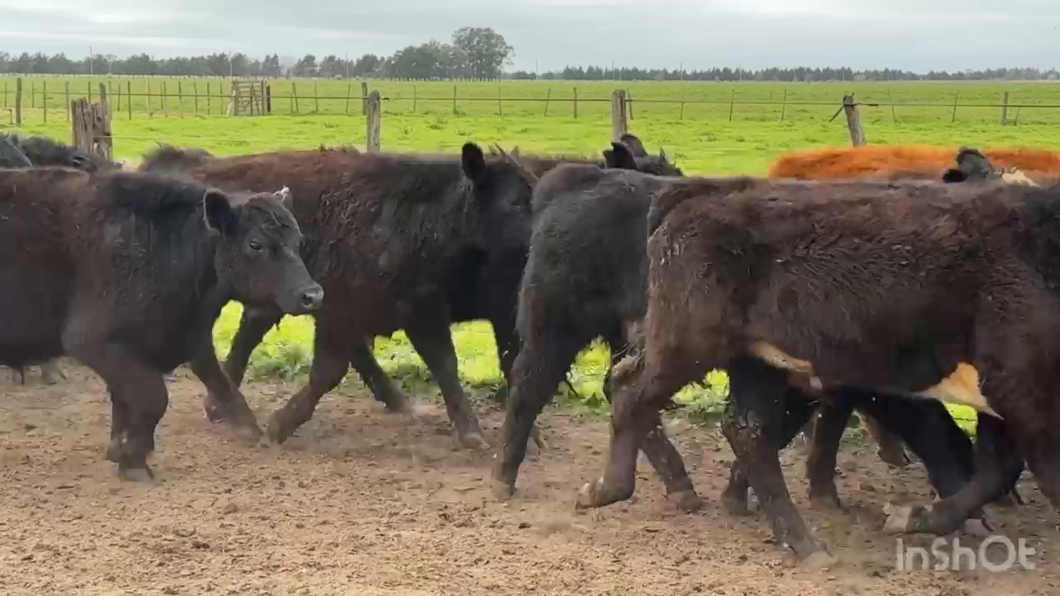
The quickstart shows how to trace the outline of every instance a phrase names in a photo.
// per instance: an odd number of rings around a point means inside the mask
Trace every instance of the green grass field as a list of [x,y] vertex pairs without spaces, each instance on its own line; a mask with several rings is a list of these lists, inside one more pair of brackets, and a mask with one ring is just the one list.
[[[1060,109],[1015,106],[1060,106],[1060,83],[684,83],[555,81],[479,83],[369,81],[383,98],[382,146],[385,151],[455,152],[465,140],[519,147],[524,152],[598,155],[610,139],[610,93],[617,88],[627,89],[634,100],[630,127],[652,151],[661,147],[689,174],[764,174],[782,152],[850,144],[844,118],[831,121],[844,93],[854,92],[859,102],[904,103],[896,108],[861,106],[862,118],[869,144],[972,145],[987,148],[1026,146],[1060,150]],[[223,116],[229,83],[219,80],[178,80],[183,100],[178,100],[177,79],[65,78],[26,77],[23,84],[36,92],[24,100],[23,132],[69,138],[64,89],[69,81],[71,98],[84,97],[90,86],[96,96],[100,81],[110,86],[116,157],[136,161],[157,142],[200,147],[221,155],[349,143],[364,147],[366,126],[360,111],[360,82],[297,80],[297,109],[291,96],[291,81],[272,81],[272,116],[233,118]],[[312,322],[305,317],[286,320],[271,332],[252,360],[251,374],[296,376],[305,374],[311,356]],[[492,337],[486,324],[475,323],[455,326],[461,374],[470,387],[489,388],[500,382]],[[430,382],[422,363],[401,332],[390,338],[377,340],[376,349],[383,367],[414,391]],[[605,348],[596,347],[582,355],[571,379],[585,400],[577,404],[593,409],[603,404],[599,389],[607,359]],[[681,396],[706,415],[718,409],[718,397],[728,390],[724,374],[712,374],[705,388],[688,388]],[[223,354],[238,322],[238,305],[230,305],[216,327],[217,342]],[[13,105],[14,78],[0,76],[0,108]],[[1009,126],[999,125],[1001,108],[980,106],[1001,103],[1003,94],[1009,92]],[[159,93],[164,81],[168,96],[164,108],[160,97],[152,96],[149,116],[147,97],[137,94]],[[198,98],[197,116],[193,93],[205,94],[208,81],[213,99]],[[48,123],[44,123],[43,87],[47,86]],[[0,131],[9,130],[6,114],[0,109]],[[134,94],[131,120],[128,113],[129,84]],[[572,98],[577,87],[578,117],[574,118]],[[458,99],[455,114],[453,108],[454,85]],[[545,117],[545,97],[551,97]]]

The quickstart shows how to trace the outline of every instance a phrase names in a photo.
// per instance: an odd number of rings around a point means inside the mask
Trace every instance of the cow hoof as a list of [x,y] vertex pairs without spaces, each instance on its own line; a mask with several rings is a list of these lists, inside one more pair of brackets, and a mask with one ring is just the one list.
[[972,536],[982,538],[986,538],[992,535],[993,529],[985,518],[970,518],[963,523],[963,528],[964,532]]
[[220,423],[226,420],[226,415],[223,408],[212,395],[208,394],[204,401],[203,407],[208,420],[213,423]]
[[914,506],[896,506],[889,503],[884,507],[884,513],[888,515],[883,529],[885,533],[892,534],[912,533],[914,526]]
[[728,514],[732,516],[741,517],[750,515],[746,491],[744,491],[742,496],[733,492],[729,487],[723,493],[721,497],[722,504]]
[[266,426],[266,435],[269,442],[276,445],[280,445],[284,443],[291,433],[285,430],[275,414],[270,419]]
[[838,558],[823,550],[819,550],[814,552],[801,561],[801,566],[806,569],[813,570],[827,570],[834,566],[838,563]]
[[817,509],[825,511],[845,511],[834,485],[828,489],[824,489],[810,492],[809,497],[811,507]]
[[702,506],[703,502],[694,489],[688,489],[671,493],[667,495],[667,500],[674,504],[680,512],[689,513],[693,513],[699,510]]
[[890,466],[901,469],[906,467],[911,463],[904,450],[900,447],[894,447],[896,448],[879,449],[877,455],[882,461]]
[[615,499],[606,499],[606,492],[604,489],[605,481],[602,476],[596,480],[585,484],[578,492],[576,503],[576,509],[582,509],[599,508],[615,502]]
[[154,479],[154,475],[150,467],[145,465],[142,467],[129,467],[119,464],[118,472],[121,479],[136,482],[147,482]]
[[535,424],[531,429],[531,434],[530,436],[532,441],[537,447],[541,451],[546,451],[548,448],[548,446],[541,434],[539,427]]
[[120,438],[115,438],[109,442],[105,452],[105,456],[106,460],[115,463],[120,463],[122,456],[122,443]]
[[490,451],[491,447],[479,432],[469,432],[459,436],[459,440],[462,446],[468,449],[479,451]]
[[513,497],[515,490],[515,486],[499,479],[493,479],[491,487],[491,491],[495,499],[502,502],[507,502]]

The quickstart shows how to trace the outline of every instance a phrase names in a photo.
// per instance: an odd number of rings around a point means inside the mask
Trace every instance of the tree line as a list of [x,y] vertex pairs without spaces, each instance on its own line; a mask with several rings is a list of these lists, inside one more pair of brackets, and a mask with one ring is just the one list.
[[1052,80],[1059,79],[1057,69],[1007,68],[917,73],[898,69],[857,70],[846,67],[737,69],[727,67],[688,71],[681,69],[647,69],[632,67],[568,66],[561,70],[538,73],[523,71],[505,72],[515,51],[503,36],[490,28],[464,27],[454,32],[448,44],[432,40],[417,46],[408,46],[387,57],[368,53],[352,60],[331,54],[320,58],[310,53],[299,59],[283,59],[276,53],[258,59],[239,53],[216,53],[203,56],[156,58],[144,53],[123,58],[100,54],[73,60],[62,54],[24,53],[16,55],[0,51],[0,72],[12,74],[174,76],[372,78],[422,80],[495,80],[504,78],[521,80],[722,81],[773,81],[778,82],[873,81]]
[[269,78],[292,77],[430,79],[464,79],[493,80],[502,78],[514,51],[501,35],[489,28],[465,27],[453,32],[450,44],[433,40],[418,46],[407,46],[387,58],[368,53],[351,61],[333,54],[319,58],[311,53],[286,64],[278,54],[270,54],[261,59],[252,58],[242,53],[218,53],[202,56],[156,58],[144,53],[123,58],[113,55],[98,54],[73,61],[63,53],[52,55],[23,53],[18,56],[0,51],[0,73],[21,74],[88,75],[264,77]]
[[1005,68],[978,70],[969,69],[952,73],[945,71],[931,71],[923,73],[892,69],[872,70],[857,70],[846,67],[836,68],[829,67],[821,68],[799,67],[794,68],[736,69],[727,67],[688,71],[677,69],[645,69],[633,67],[612,68],[595,66],[583,67],[568,67],[560,71],[548,72],[538,75],[524,71],[519,71],[509,74],[510,78],[522,80],[581,80],[600,81],[611,80],[634,81],[724,81],[728,82],[747,81],[777,82],[874,81],[916,81],[920,80],[941,81],[1006,80],[1057,80],[1060,76],[1056,69],[1044,71],[1036,68]]

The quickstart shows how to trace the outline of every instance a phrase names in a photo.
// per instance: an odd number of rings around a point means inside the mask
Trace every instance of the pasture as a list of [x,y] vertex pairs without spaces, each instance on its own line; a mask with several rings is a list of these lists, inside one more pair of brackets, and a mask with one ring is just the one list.
[[[656,475],[642,462],[635,499],[601,511],[574,512],[574,491],[600,470],[608,439],[601,385],[609,355],[602,345],[582,353],[570,377],[575,390],[541,418],[549,448],[528,460],[515,500],[503,505],[489,495],[490,458],[454,449],[428,372],[403,333],[376,340],[376,354],[385,371],[427,404],[426,422],[414,424],[384,414],[354,374],[322,402],[313,420],[282,447],[247,447],[206,422],[201,413],[202,386],[184,369],[171,389],[170,410],[160,425],[159,480],[153,487],[121,483],[101,456],[109,412],[99,378],[73,366],[67,385],[6,387],[0,425],[1,510],[0,591],[6,594],[74,593],[404,594],[808,594],[985,595],[1057,593],[1058,557],[1046,547],[1060,540],[1048,503],[1027,478],[1020,484],[1026,507],[989,510],[1000,533],[1028,538],[1039,551],[1037,571],[905,572],[895,570],[895,538],[881,533],[885,503],[930,501],[924,468],[890,469],[875,457],[874,446],[852,433],[841,450],[839,487],[847,512],[808,512],[801,451],[789,450],[782,459],[796,503],[844,564],[823,574],[802,569],[778,554],[763,515],[731,518],[718,502],[733,454],[710,422],[723,407],[728,378],[719,371],[680,396],[691,407],[667,420],[707,508],[697,515],[680,515],[666,502]],[[453,113],[454,83],[371,81],[383,96],[382,150],[454,153],[466,139],[539,153],[596,156],[610,141],[610,91],[627,88],[634,99],[630,127],[653,153],[661,147],[688,174],[764,174],[781,152],[850,144],[844,119],[832,119],[844,93],[854,92],[859,102],[906,103],[900,106],[860,107],[868,142],[1060,149],[1060,108],[1009,108],[1009,126],[1000,126],[998,106],[1007,90],[1011,105],[1060,105],[1060,85],[1047,83],[742,83],[645,83],[552,81],[455,84],[459,101]],[[62,91],[67,80],[74,98],[99,81],[134,91],[131,120],[124,102],[113,118],[116,157],[134,163],[157,142],[203,148],[221,155],[366,142],[357,82],[297,80],[297,114],[288,81],[273,81],[272,115],[239,118],[222,116],[226,83],[213,79],[209,116],[203,97],[195,107],[189,88],[205,93],[205,80],[180,79],[182,100],[175,99],[177,80],[149,79],[155,94],[166,81],[167,103],[145,97],[148,79],[28,78],[38,93],[47,81],[48,123],[44,123],[43,95],[24,103],[23,132],[69,138]],[[295,316],[271,331],[253,356],[244,392],[261,421],[304,383],[312,354],[312,319]],[[502,381],[488,324],[474,322],[453,327],[461,377],[473,394],[489,392]],[[213,331],[220,354],[225,354],[239,321],[240,305],[229,303]],[[486,439],[497,446],[501,414],[478,399]],[[579,96],[577,119],[573,113],[573,88]],[[0,133],[11,130],[0,110]]]

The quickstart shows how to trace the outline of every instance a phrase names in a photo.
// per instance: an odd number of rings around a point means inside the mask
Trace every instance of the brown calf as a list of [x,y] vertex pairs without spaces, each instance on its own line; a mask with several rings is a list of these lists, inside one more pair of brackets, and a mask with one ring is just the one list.
[[777,542],[792,547],[800,557],[829,558],[791,503],[771,438],[784,417],[784,394],[793,378],[816,387],[852,385],[889,393],[943,398],[967,403],[988,414],[980,417],[974,477],[961,491],[927,508],[906,509],[895,516],[900,530],[949,534],[975,510],[1004,492],[1020,472],[1024,454],[1042,490],[1056,508],[1060,503],[1060,406],[1053,396],[1060,375],[1060,187],[1038,188],[989,183],[971,185],[836,183],[761,183],[742,192],[724,193],[709,181],[696,181],[658,195],[649,214],[649,297],[643,351],[630,366],[612,403],[612,440],[606,475],[584,487],[578,501],[583,506],[603,506],[632,495],[636,453],[659,411],[677,390],[714,368],[727,368],[731,378],[730,416],[723,429],[772,523]]

